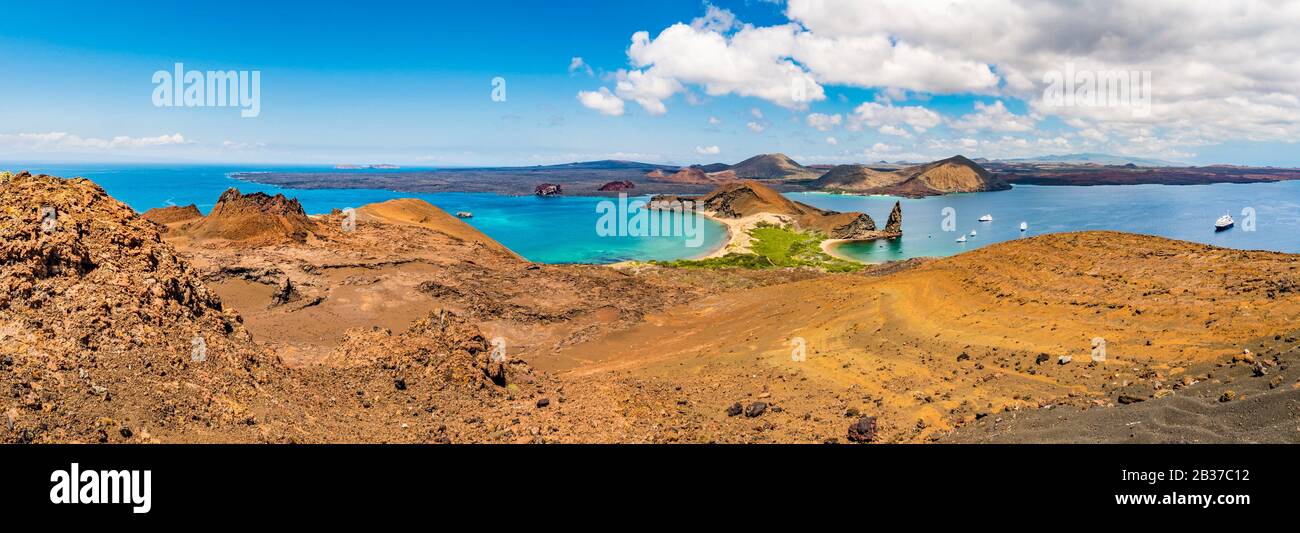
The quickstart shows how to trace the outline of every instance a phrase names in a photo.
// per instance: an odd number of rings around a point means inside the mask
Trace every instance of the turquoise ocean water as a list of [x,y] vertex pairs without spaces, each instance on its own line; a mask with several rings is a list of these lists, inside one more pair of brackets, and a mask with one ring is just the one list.
[[[1259,249],[1300,253],[1300,182],[1179,186],[1146,185],[1078,187],[1032,186],[1024,185],[1005,191],[903,200],[904,237],[897,240],[846,244],[840,252],[871,263],[922,256],[947,256],[1001,241],[1052,232],[1106,229],[1155,235],[1241,249]],[[552,263],[605,263],[626,260],[672,259],[698,256],[718,246],[725,238],[725,229],[716,223],[706,222],[703,246],[687,247],[682,237],[601,237],[596,234],[597,204],[604,198],[571,196],[547,198],[476,193],[407,193],[373,189],[286,189],[231,179],[229,173],[254,171],[338,171],[328,167],[249,167],[202,165],[22,165],[0,162],[0,169],[42,172],[66,177],[81,176],[95,180],[111,194],[140,212],[158,206],[195,204],[206,214],[222,191],[229,187],[298,197],[307,212],[313,214],[401,197],[419,197],[450,212],[471,211],[475,217],[466,221],[530,260]],[[825,209],[867,212],[882,226],[896,198],[794,192],[788,197]],[[1216,233],[1212,223],[1226,212],[1238,220],[1235,229]],[[1254,231],[1249,231],[1243,209],[1254,210]],[[954,220],[955,232],[943,231],[945,217]],[[957,235],[978,231],[963,244],[955,242]],[[977,222],[983,214],[993,215],[993,223]],[[1018,228],[1021,221],[1028,222],[1029,230],[1022,233]]]
[[15,164],[0,162],[0,169],[21,170],[67,177],[86,177],[101,185],[110,194],[140,212],[156,207],[195,204],[204,213],[210,211],[221,192],[232,186],[245,193],[258,191],[298,198],[309,215],[327,213],[336,208],[359,207],[365,204],[406,197],[420,198],[449,212],[469,211],[474,214],[467,222],[521,255],[533,261],[549,263],[608,263],[626,260],[666,260],[695,257],[709,252],[725,242],[726,230],[721,224],[703,220],[703,240],[696,247],[688,246],[686,237],[633,237],[599,236],[595,228],[600,215],[596,209],[597,203],[608,198],[570,196],[543,198],[532,196],[509,196],[487,193],[444,193],[430,194],[399,192],[377,189],[288,189],[233,179],[227,175],[235,172],[280,171],[379,172],[368,170],[342,171],[326,167],[248,167],[193,165],[65,165]]

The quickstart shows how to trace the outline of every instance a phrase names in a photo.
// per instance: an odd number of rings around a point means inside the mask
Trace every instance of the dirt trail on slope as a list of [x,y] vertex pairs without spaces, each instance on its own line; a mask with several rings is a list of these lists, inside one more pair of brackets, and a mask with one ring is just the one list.
[[[1088,409],[1176,394],[1186,384],[1207,380],[1206,373],[1231,359],[1257,338],[1270,338],[1291,328],[1300,314],[1299,271],[1295,256],[1263,252],[1242,252],[1156,238],[1104,232],[1046,236],[994,246],[886,276],[837,275],[706,298],[695,304],[648,316],[644,324],[590,343],[566,348],[553,359],[535,358],[534,364],[574,378],[626,374],[666,377],[685,375],[717,386],[710,408],[721,413],[729,403],[768,388],[770,403],[784,406],[782,439],[812,440],[835,433],[837,423],[803,424],[818,418],[829,421],[849,409],[879,416],[884,439],[911,442],[942,438],[955,428],[1002,413],[1065,406]],[[1106,362],[1091,364],[1092,338],[1106,339]],[[807,343],[806,361],[792,361],[796,337]],[[1068,364],[1057,364],[1062,355],[1073,358]]]

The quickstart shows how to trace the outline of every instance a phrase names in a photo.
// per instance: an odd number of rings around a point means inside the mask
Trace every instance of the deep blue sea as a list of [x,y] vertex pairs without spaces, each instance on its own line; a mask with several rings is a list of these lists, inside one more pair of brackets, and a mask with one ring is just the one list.
[[[793,199],[825,209],[866,212],[882,226],[895,202],[901,200],[904,222],[901,240],[847,243],[838,248],[840,253],[869,262],[876,262],[922,256],[947,256],[998,242],[1046,233],[1091,230],[1112,230],[1153,235],[1240,249],[1255,249],[1300,253],[1300,181],[1274,183],[1193,185],[1057,186],[1016,185],[1012,190],[911,199],[876,196],[857,196],[820,193],[799,193],[787,195]],[[1237,224],[1227,231],[1215,232],[1215,220],[1229,212]],[[952,219],[952,231],[944,231],[944,219]],[[991,215],[993,222],[978,222],[980,216]],[[1249,210],[1254,210],[1253,228],[1248,224]],[[967,243],[955,242],[960,235],[967,235]],[[1028,231],[1019,231],[1020,222],[1027,222]]]
[[542,198],[534,196],[510,196],[488,193],[442,193],[430,194],[399,192],[377,189],[288,189],[233,179],[228,174],[239,172],[277,171],[300,172],[385,172],[372,170],[336,170],[330,167],[175,165],[125,165],[107,164],[65,165],[13,164],[0,161],[0,169],[16,171],[23,170],[65,177],[86,177],[98,183],[110,194],[139,212],[160,206],[196,204],[200,211],[208,213],[224,190],[234,187],[245,193],[260,191],[270,194],[281,193],[299,199],[307,213],[316,214],[398,198],[420,198],[451,213],[467,211],[474,215],[467,222],[529,260],[547,263],[608,263],[629,260],[668,260],[701,256],[720,246],[726,239],[726,229],[715,221],[703,220],[703,240],[689,244],[685,236],[636,237],[601,236],[595,231],[598,219],[597,203],[608,198],[569,196]]
[[[1240,249],[1258,249],[1300,253],[1300,182],[1179,186],[1149,185],[1074,187],[1019,185],[1008,191],[951,195],[921,199],[901,199],[904,217],[904,238],[896,240],[845,244],[839,251],[868,263],[922,256],[947,256],[1001,241],[1052,232],[1107,229],[1155,235]],[[66,177],[80,176],[94,180],[115,197],[141,212],[157,206],[195,204],[206,214],[223,190],[233,186],[244,192],[282,193],[299,199],[308,213],[314,214],[402,197],[419,197],[449,212],[470,211],[475,215],[466,221],[530,260],[552,263],[606,263],[625,260],[673,259],[698,256],[713,249],[725,239],[725,229],[708,221],[702,247],[687,247],[683,237],[603,237],[596,235],[597,203],[605,198],[571,196],[548,198],[477,193],[406,193],[375,189],[286,189],[229,178],[232,172],[281,171],[341,171],[326,167],[179,165],[53,165],[0,163],[0,169],[28,170]],[[788,197],[825,209],[867,212],[882,226],[897,198],[796,192]],[[1228,212],[1237,220],[1236,228],[1215,233],[1213,221]],[[952,220],[953,231],[944,231],[944,219]],[[1254,212],[1253,228],[1247,223],[1248,209]],[[977,222],[985,214],[993,215],[993,222]],[[1029,223],[1027,232],[1018,231],[1021,221]],[[966,244],[954,242],[962,234],[968,235]]]

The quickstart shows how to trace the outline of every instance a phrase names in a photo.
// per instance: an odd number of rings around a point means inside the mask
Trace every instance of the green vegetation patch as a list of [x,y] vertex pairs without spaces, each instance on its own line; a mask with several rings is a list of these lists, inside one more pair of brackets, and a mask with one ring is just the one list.
[[846,272],[862,270],[866,265],[832,257],[821,250],[820,243],[827,238],[823,233],[812,231],[800,231],[788,226],[782,227],[766,224],[761,224],[748,232],[753,239],[751,243],[752,253],[730,253],[721,257],[693,260],[658,261],[654,264],[683,268],[741,268],[756,269],[802,267],[811,267],[833,272]]

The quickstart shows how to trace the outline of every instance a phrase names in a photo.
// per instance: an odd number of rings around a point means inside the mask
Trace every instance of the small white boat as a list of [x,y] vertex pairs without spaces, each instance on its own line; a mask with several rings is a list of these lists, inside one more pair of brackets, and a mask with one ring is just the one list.
[[977,232],[976,230],[972,230],[970,234],[971,237],[973,237],[977,236]]
[[464,219],[465,218],[472,218],[473,216],[474,215],[470,212],[466,211],[461,211],[456,213],[456,217]]
[[956,239],[956,242],[960,243],[964,243],[968,241],[967,240],[966,236],[962,236]]
[[1234,226],[1235,222],[1229,214],[1225,214],[1225,215],[1217,219],[1215,223],[1215,228],[1216,232],[1226,230]]
[[1028,226],[1027,222],[1021,222],[1019,228],[1021,232],[1027,231],[1028,227]]
[[993,221],[993,217],[989,214],[986,214],[977,219],[981,222],[989,222]]

